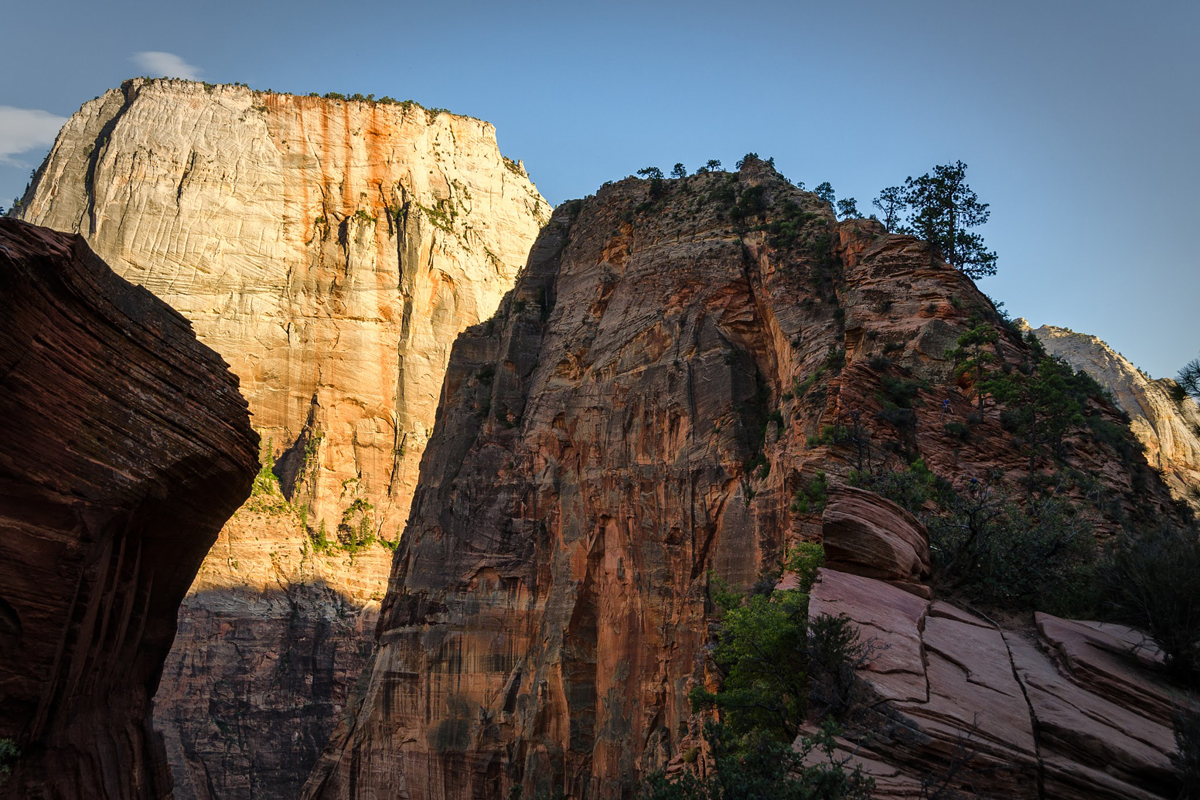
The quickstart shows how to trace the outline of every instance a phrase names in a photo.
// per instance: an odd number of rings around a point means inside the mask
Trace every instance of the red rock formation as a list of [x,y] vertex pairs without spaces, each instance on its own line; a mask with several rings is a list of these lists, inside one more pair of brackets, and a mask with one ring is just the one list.
[[256,466],[257,441],[237,381],[217,354],[197,342],[186,320],[152,295],[118,278],[80,239],[11,220],[0,220],[0,414],[5,426],[0,453],[0,737],[14,739],[22,751],[0,797],[150,799],[170,795],[163,748],[151,728],[151,699],[174,634],[177,607],[222,524],[247,495]]
[[[921,455],[943,475],[972,476],[996,467],[1020,476],[1030,464],[990,406],[965,440],[945,430],[972,410],[969,382],[956,387],[946,355],[975,313],[998,327],[1000,357],[1015,362],[1029,351],[972,284],[911,237],[890,236],[870,220],[836,224],[828,208],[752,158],[738,175],[710,174],[662,184],[629,180],[602,189],[597,196],[560,207],[534,247],[527,268],[493,320],[468,330],[456,343],[410,516],[381,613],[374,667],[306,787],[306,796],[331,799],[397,796],[420,798],[502,797],[517,786],[529,797],[560,788],[574,798],[628,796],[644,772],[671,764],[698,726],[686,698],[690,686],[705,680],[709,575],[745,586],[779,563],[788,542],[820,535],[819,517],[792,500],[823,469],[836,485],[851,467],[891,458],[881,446]],[[1071,440],[1069,462],[1089,469],[1110,489],[1115,511],[1161,513],[1171,505],[1165,488],[1155,482],[1134,493],[1132,470],[1082,428]],[[853,534],[883,536],[896,577],[924,574],[914,523],[880,519]],[[929,602],[880,582],[857,578],[890,592],[886,613],[912,628]],[[888,408],[885,377],[927,380],[906,415]],[[925,700],[924,676],[915,675],[898,700]],[[953,634],[1000,637],[974,623],[956,622]],[[1090,411],[1116,419],[1114,411],[1097,399]],[[909,657],[923,646],[913,629]]]

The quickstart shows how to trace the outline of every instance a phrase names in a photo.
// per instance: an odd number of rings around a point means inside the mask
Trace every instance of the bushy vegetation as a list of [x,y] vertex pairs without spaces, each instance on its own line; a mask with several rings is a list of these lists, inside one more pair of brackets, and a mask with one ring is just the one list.
[[1177,752],[1171,757],[1181,783],[1181,798],[1200,798],[1200,705],[1190,698],[1173,710],[1172,720]]
[[20,755],[20,750],[15,741],[9,738],[0,738],[0,785],[3,785],[11,774],[12,766]]
[[1111,544],[1098,571],[1102,612],[1109,618],[1136,628],[1148,634],[1163,651],[1168,671],[1181,680],[1193,686],[1200,686],[1200,536],[1197,528],[1161,525],[1122,534]]
[[847,617],[822,616],[809,621],[808,594],[824,556],[821,545],[801,544],[789,552],[785,565],[800,577],[800,589],[754,592],[743,598],[714,577],[710,588],[719,621],[711,660],[720,677],[720,688],[712,693],[699,686],[690,694],[694,711],[716,710],[720,718],[706,724],[704,733],[714,761],[715,773],[703,780],[687,769],[671,780],[660,773],[649,776],[642,787],[642,800],[752,800],[774,798],[805,800],[869,797],[874,783],[837,754],[834,737],[838,727],[828,719],[816,734],[799,737],[803,723],[814,714],[836,714],[852,701],[857,670],[871,650]]

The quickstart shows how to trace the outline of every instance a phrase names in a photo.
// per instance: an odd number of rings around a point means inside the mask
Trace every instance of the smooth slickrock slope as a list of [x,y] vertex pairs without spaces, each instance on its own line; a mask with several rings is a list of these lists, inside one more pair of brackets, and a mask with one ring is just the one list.
[[1112,393],[1119,406],[1130,415],[1130,427],[1144,447],[1148,461],[1163,474],[1174,495],[1200,510],[1200,408],[1190,397],[1178,402],[1172,398],[1173,381],[1167,379],[1151,380],[1099,338],[1052,326],[1043,326],[1032,330],[1048,352],[1063,358],[1075,368],[1087,372]]
[[120,279],[79,238],[9,220],[0,220],[0,465],[0,738],[14,739],[21,751],[0,796],[18,798],[159,798],[170,793],[163,746],[151,729],[151,699],[175,631],[177,609],[218,530],[249,493],[258,444],[236,379],[216,353],[197,342],[186,320],[151,294]]
[[[469,329],[455,344],[434,431],[381,614],[373,666],[306,788],[306,797],[343,800],[393,796],[436,799],[549,795],[558,788],[573,798],[628,797],[647,770],[680,765],[681,752],[701,731],[686,697],[691,686],[704,682],[710,574],[747,587],[796,540],[821,536],[820,515],[793,510],[792,498],[821,468],[838,484],[853,465],[896,461],[890,450],[919,454],[940,474],[968,477],[1000,469],[1016,481],[1030,463],[992,409],[961,439],[945,428],[972,413],[971,396],[955,387],[946,353],[976,314],[997,327],[999,355],[1013,361],[1030,350],[971,283],[911,237],[887,235],[875,221],[835,222],[828,206],[781,179],[765,163],[749,157],[739,174],[708,174],[662,184],[628,179],[558,209],[535,245],[526,269],[492,321]],[[1068,447],[1070,463],[1103,481],[1113,514],[1172,514],[1169,494],[1144,463],[1127,462],[1081,429]],[[901,552],[917,535],[912,521],[894,527],[873,552],[893,554],[874,574],[908,579],[927,570],[921,558]],[[909,417],[886,409],[884,375],[927,379]],[[864,525],[842,524],[843,563],[853,564],[872,517],[857,513]],[[1087,411],[1115,421],[1116,411],[1097,398]]]
[[925,529],[903,510],[874,495],[844,488],[834,495],[822,518],[825,545],[846,541],[847,520],[856,520],[859,563],[822,570],[810,596],[809,615],[848,615],[875,652],[860,673],[867,689],[853,744],[842,740],[843,754],[875,779],[878,800],[917,800],[936,796],[1121,800],[1177,797],[1178,783],[1170,758],[1176,749],[1169,715],[1181,692],[1162,680],[1160,653],[1139,633],[1118,625],[1066,620],[1038,612],[1025,626],[1003,626],[984,615],[924,595],[913,574],[901,576],[889,568],[897,562],[918,564],[929,559]]
[[[452,342],[462,329],[490,316],[512,282],[549,210],[520,165],[502,158],[490,123],[415,106],[294,96],[182,81],[137,79],[85,105],[67,123],[20,209],[25,220],[81,234],[122,276],[149,289],[190,318],[200,339],[221,353],[239,376],[259,431],[277,458],[276,473],[298,512],[255,526],[253,512],[242,512],[223,536],[234,555],[214,553],[181,613],[181,635],[166,670],[157,718],[167,735],[181,798],[294,797],[364,659],[357,615],[384,592],[390,551],[305,557],[305,542],[324,531],[330,540],[368,534],[394,542],[404,524]],[[304,705],[295,700],[300,686],[312,692]]]

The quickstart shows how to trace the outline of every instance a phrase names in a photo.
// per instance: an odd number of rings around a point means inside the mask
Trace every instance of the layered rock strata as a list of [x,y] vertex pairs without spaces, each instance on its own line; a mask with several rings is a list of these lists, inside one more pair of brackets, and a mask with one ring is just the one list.
[[[490,123],[409,104],[295,96],[174,80],[137,79],[86,104],[67,122],[22,206],[23,218],[64,231],[77,231],[126,278],[151,290],[191,320],[199,337],[227,359],[240,379],[285,495],[299,514],[256,526],[250,509],[222,537],[233,555],[215,553],[181,612],[180,636],[164,683],[157,716],[169,740],[181,798],[291,798],[317,754],[364,656],[354,616],[385,587],[390,552],[377,546],[350,559],[348,551],[372,540],[395,541],[406,517],[452,342],[460,330],[490,316],[512,282],[549,210],[520,165],[501,156]],[[340,556],[304,561],[306,539],[343,544]],[[296,687],[312,685],[304,714],[296,708]],[[279,728],[283,719],[298,728],[294,741]]]
[[[841,741],[842,756],[875,779],[875,798],[900,800],[941,796],[1103,799],[1176,797],[1180,786],[1170,757],[1177,751],[1169,715],[1183,693],[1162,679],[1161,656],[1141,633],[1116,625],[1066,620],[1040,613],[1026,626],[1002,625],[980,613],[920,595],[908,581],[889,581],[823,568],[810,596],[809,615],[848,616],[873,652],[860,674],[869,698],[860,704],[870,712],[854,724],[855,742]],[[895,530],[913,531],[912,519],[877,502],[860,530],[862,561],[883,573],[900,560],[919,562],[929,551],[923,539],[896,538]],[[839,511],[831,503],[824,520],[827,542],[846,526],[845,502]],[[857,505],[869,508],[869,501],[855,497]]]
[[[836,222],[828,205],[790,185],[761,161],[749,157],[738,174],[713,173],[671,182],[626,180],[560,208],[544,229],[516,286],[490,322],[469,329],[455,344],[431,442],[380,618],[374,664],[305,790],[307,798],[457,798],[552,794],[581,798],[629,796],[645,772],[675,764],[700,731],[687,699],[689,688],[705,681],[712,576],[746,587],[778,565],[789,543],[821,536],[820,514],[800,499],[822,478],[838,485],[851,469],[920,454],[939,474],[969,478],[1000,469],[1016,481],[1039,465],[1004,431],[993,405],[976,419],[969,381],[958,387],[945,351],[980,318],[996,327],[998,358],[1015,363],[1031,353],[972,284],[912,237],[887,235],[874,221]],[[1082,427],[1065,450],[1069,463],[1098,477],[1113,500],[1106,514],[1170,514],[1170,496],[1144,464],[1128,463]],[[881,519],[865,525],[888,533],[877,552],[892,554],[881,575],[901,581],[924,575],[928,561],[902,551],[918,528]],[[1096,397],[1087,412],[1115,422],[1117,411]],[[845,524],[842,542],[862,541],[868,531]],[[844,561],[854,563],[858,545],[847,545]],[[920,607],[926,599],[896,589]]]
[[151,726],[151,700],[175,632],[177,609],[219,529],[249,493],[258,445],[236,378],[217,354],[197,342],[187,321],[163,302],[116,276],[80,239],[11,220],[0,221],[0,411],[7,432],[0,439],[0,738],[13,740],[20,750],[0,797],[151,799],[170,795],[170,785],[162,746]]
[[1099,338],[1052,326],[1041,326],[1033,331],[1047,351],[1064,359],[1076,369],[1087,372],[1113,395],[1115,401],[1130,417],[1130,427],[1144,448],[1148,462],[1163,474],[1174,495],[1200,512],[1200,407],[1190,398],[1176,399],[1172,379],[1151,379]]

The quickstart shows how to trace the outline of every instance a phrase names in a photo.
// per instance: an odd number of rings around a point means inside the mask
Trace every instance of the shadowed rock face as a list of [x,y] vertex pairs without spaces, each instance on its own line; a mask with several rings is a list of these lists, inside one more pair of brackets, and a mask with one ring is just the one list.
[[[433,435],[381,613],[374,665],[305,789],[307,798],[502,798],[515,786],[531,797],[560,788],[577,798],[629,796],[645,771],[680,764],[681,742],[699,732],[686,697],[691,686],[704,682],[710,574],[744,587],[779,561],[788,543],[821,535],[819,512],[802,513],[792,498],[823,469],[838,484],[850,468],[893,459],[879,445],[922,455],[941,475],[980,476],[995,468],[1019,478],[1030,463],[990,409],[964,440],[945,429],[971,412],[971,398],[952,385],[953,366],[944,356],[975,312],[997,325],[1000,358],[1013,361],[1029,351],[973,286],[912,237],[889,236],[873,221],[835,222],[828,208],[752,158],[738,175],[706,174],[662,186],[628,179],[559,209],[541,235],[517,284],[491,322],[468,329],[455,344]],[[1134,492],[1136,470],[1081,429],[1068,448],[1071,464],[1092,471],[1111,493],[1114,513],[1165,513],[1171,499],[1161,483]],[[843,529],[843,541],[872,539],[889,560],[870,566],[883,576],[910,579],[924,574],[926,553],[915,519],[883,520],[888,506],[847,494],[842,510],[859,502],[881,518]],[[930,382],[903,420],[885,410],[883,374]],[[1098,399],[1088,410],[1115,420],[1115,411]],[[895,589],[919,609],[927,599]],[[827,427],[845,426],[864,447]]]
[[151,729],[151,699],[174,634],[177,608],[219,528],[247,496],[256,465],[257,440],[235,378],[218,355],[197,342],[187,321],[164,303],[115,275],[80,239],[11,220],[0,220],[0,413],[6,432],[0,439],[0,681],[0,737],[14,739],[22,751],[0,795],[25,798],[157,798],[170,793],[162,745]]
[[1117,403],[1130,416],[1130,428],[1145,448],[1147,461],[1161,472],[1174,496],[1189,503],[1195,510],[1200,511],[1200,409],[1191,397],[1177,402],[1172,396],[1173,381],[1169,379],[1152,380],[1099,338],[1052,326],[1042,326],[1033,331],[1047,351],[1063,358],[1076,369],[1085,371],[1112,393]]
[[[394,542],[405,521],[453,340],[462,329],[490,316],[514,280],[549,209],[519,165],[502,158],[490,123],[410,105],[302,97],[184,81],[136,79],[86,104],[67,122],[20,209],[26,220],[78,233],[124,277],[148,288],[191,320],[200,339],[221,353],[239,377],[257,428],[272,449],[283,490],[301,515],[267,521],[249,509],[224,533],[224,549],[205,565],[201,599],[185,601],[177,644],[163,683],[157,718],[170,743],[179,799],[291,798],[322,744],[369,645],[339,611],[381,599],[392,553],[379,546],[356,556],[315,556],[305,543],[322,528],[332,540],[364,524],[371,533]],[[276,614],[278,602],[308,584],[315,574],[329,590],[303,594],[289,614]],[[281,719],[300,729],[293,748],[280,753]],[[293,687],[312,683],[308,712],[298,714]],[[329,665],[324,679],[306,671],[310,664]],[[273,600],[249,601],[247,592],[271,592]],[[309,638],[329,622],[328,636]],[[213,593],[230,592],[224,604]]]

